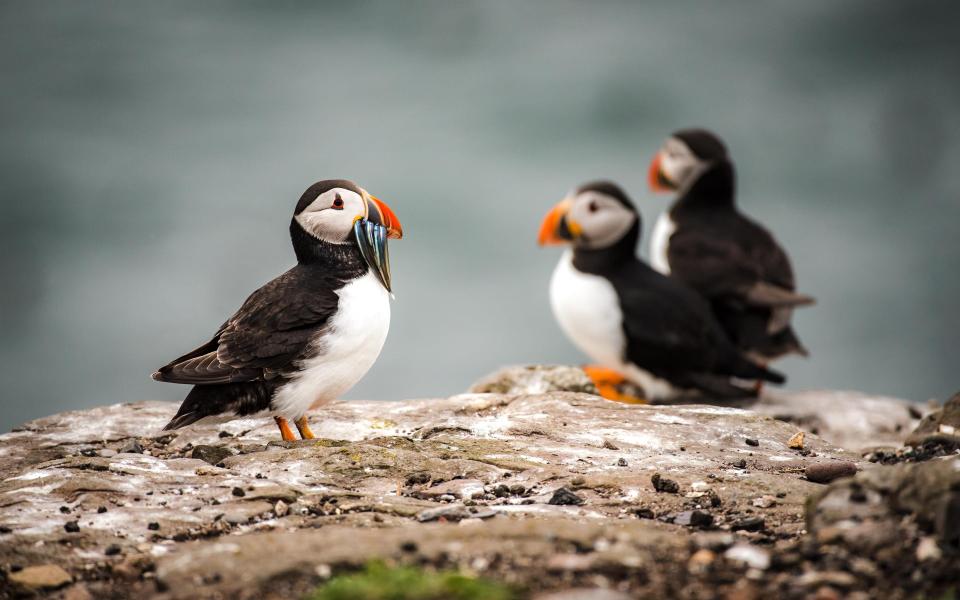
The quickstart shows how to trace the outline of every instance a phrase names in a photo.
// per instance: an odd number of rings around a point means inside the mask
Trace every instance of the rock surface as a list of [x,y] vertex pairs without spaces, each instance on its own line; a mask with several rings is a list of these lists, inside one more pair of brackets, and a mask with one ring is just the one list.
[[[737,408],[698,405],[632,406],[608,402],[588,394],[550,391],[532,394],[466,394],[444,399],[397,402],[337,402],[311,416],[316,440],[280,443],[272,419],[245,419],[160,432],[177,407],[168,403],[136,403],[61,414],[33,421],[0,440],[0,598],[28,591],[16,575],[38,565],[59,565],[76,584],[47,594],[66,597],[86,593],[98,598],[290,598],[306,592],[330,575],[356,568],[372,559],[459,569],[516,584],[528,595],[561,593],[576,588],[609,588],[627,596],[708,597],[747,593],[802,597],[824,586],[867,591],[901,589],[923,553],[924,575],[939,584],[938,572],[958,567],[950,506],[931,517],[912,504],[897,504],[897,510],[916,513],[913,539],[935,538],[922,548],[904,545],[896,580],[869,557],[856,568],[816,551],[805,532],[810,521],[818,533],[831,528],[822,499],[806,513],[807,498],[851,497],[848,478],[823,487],[804,478],[805,468],[818,461],[845,462],[861,470],[852,482],[886,469],[807,431],[802,449],[788,447],[800,426]],[[143,453],[122,452],[136,440]],[[662,486],[666,480],[676,483],[675,494]],[[911,591],[935,589],[914,582]],[[828,543],[848,544],[841,535]]]

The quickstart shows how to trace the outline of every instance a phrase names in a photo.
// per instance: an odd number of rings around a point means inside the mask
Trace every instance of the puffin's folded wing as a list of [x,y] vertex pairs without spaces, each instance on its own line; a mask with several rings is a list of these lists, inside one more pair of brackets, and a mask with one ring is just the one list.
[[713,341],[716,334],[702,313],[705,307],[694,306],[677,297],[664,296],[641,289],[633,289],[623,295],[623,325],[627,339],[626,358],[638,366],[648,369],[655,368],[698,371],[708,370],[714,361],[714,350]]
[[671,274],[676,276],[707,297],[741,294],[763,278],[760,265],[735,242],[711,236],[694,230],[679,230],[671,236],[668,251],[668,258]]
[[293,367],[293,363],[303,354],[337,309],[339,296],[327,286],[306,286],[293,270],[267,284],[252,294],[234,316],[225,323],[210,342],[163,367],[154,374],[154,380],[198,385],[232,383],[264,379],[270,371],[281,371]]

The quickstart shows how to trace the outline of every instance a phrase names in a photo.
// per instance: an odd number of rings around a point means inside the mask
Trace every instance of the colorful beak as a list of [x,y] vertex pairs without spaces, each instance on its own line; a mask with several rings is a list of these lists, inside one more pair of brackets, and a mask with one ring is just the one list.
[[676,186],[666,176],[663,171],[661,161],[662,163],[661,154],[659,151],[655,156],[650,165],[648,175],[648,182],[651,189],[657,192],[667,192],[675,190]]
[[354,224],[354,234],[362,256],[386,290],[392,292],[390,264],[387,239],[402,239],[402,228],[398,218],[386,203],[368,194],[364,194],[367,213],[366,218],[357,218]]
[[572,205],[572,200],[568,198],[555,205],[546,215],[541,226],[538,238],[539,246],[563,244],[573,240],[580,234],[580,226],[569,218],[569,212]]

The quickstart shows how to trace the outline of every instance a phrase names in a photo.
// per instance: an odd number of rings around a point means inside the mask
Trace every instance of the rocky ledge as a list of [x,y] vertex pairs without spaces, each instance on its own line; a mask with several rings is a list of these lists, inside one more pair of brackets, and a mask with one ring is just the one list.
[[509,583],[521,598],[719,597],[854,598],[931,596],[950,589],[960,571],[960,464],[947,411],[926,415],[906,402],[833,392],[776,393],[747,408],[703,405],[639,406],[612,403],[593,396],[573,369],[508,370],[478,386],[488,392],[405,402],[338,402],[311,416],[317,440],[279,442],[271,419],[244,419],[160,433],[177,406],[149,401],[67,413],[33,421],[0,439],[0,597],[43,596],[69,598],[297,598],[334,575],[358,569],[373,560],[455,570]]

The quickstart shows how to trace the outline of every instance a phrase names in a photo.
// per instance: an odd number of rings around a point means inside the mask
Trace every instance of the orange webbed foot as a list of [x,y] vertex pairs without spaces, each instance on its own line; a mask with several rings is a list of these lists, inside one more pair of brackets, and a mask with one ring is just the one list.
[[597,365],[586,365],[582,369],[593,382],[601,396],[606,399],[623,403],[632,404],[647,404],[646,399],[625,393],[621,390],[621,386],[628,382],[624,376],[618,372],[608,368]]

